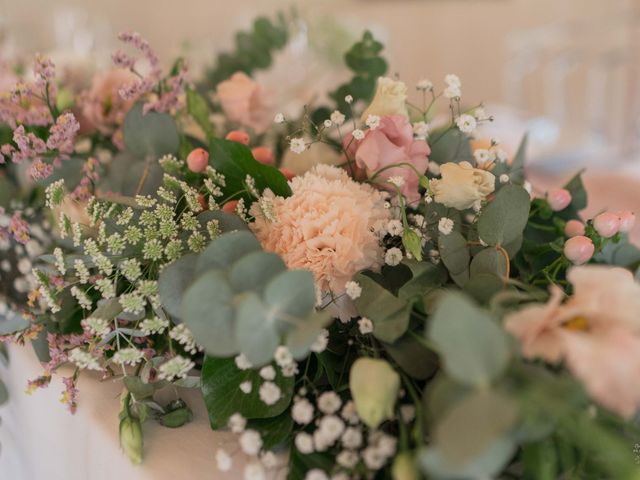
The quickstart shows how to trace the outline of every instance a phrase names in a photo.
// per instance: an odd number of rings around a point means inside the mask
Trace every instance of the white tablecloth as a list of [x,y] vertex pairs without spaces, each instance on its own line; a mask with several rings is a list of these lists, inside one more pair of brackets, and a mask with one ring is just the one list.
[[[228,432],[215,432],[210,429],[204,403],[198,391],[182,391],[181,395],[193,409],[194,421],[178,429],[164,428],[152,419],[144,424],[144,460],[142,465],[132,466],[120,450],[118,438],[118,420],[120,384],[115,381],[99,382],[96,377],[82,376],[79,383],[80,393],[77,414],[71,415],[59,401],[62,385],[55,377],[48,389],[41,389],[30,395],[24,394],[27,380],[37,377],[41,372],[41,368],[30,348],[10,347],[11,366],[9,370],[2,367],[0,374],[7,385],[11,396],[9,403],[0,409],[0,442],[2,449],[0,453],[0,480],[188,480],[212,479],[219,480],[242,479],[242,467],[249,461],[239,450],[235,436]],[[217,470],[214,455],[219,446],[234,454],[234,470],[224,473]]]

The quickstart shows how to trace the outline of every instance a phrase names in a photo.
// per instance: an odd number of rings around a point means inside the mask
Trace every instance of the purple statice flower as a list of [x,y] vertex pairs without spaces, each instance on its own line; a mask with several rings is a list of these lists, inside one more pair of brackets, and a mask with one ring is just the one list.
[[167,90],[162,93],[155,101],[147,102],[143,108],[143,113],[147,113],[149,111],[170,112],[178,108],[187,82],[188,71],[185,65],[183,65],[175,76],[170,77],[166,80]]
[[31,394],[37,389],[46,387],[50,384],[51,380],[51,375],[45,374],[27,382],[27,386],[26,393]]
[[22,214],[19,212],[15,212],[13,215],[9,224],[9,231],[13,237],[18,243],[25,244],[29,241],[30,237],[29,232],[29,227],[26,221],[22,218]]
[[16,152],[14,149],[12,159],[14,163],[21,163],[25,160],[38,158],[47,151],[46,143],[41,139],[30,132],[29,133],[25,132],[24,126],[22,124],[13,131],[13,140],[19,149]]
[[78,390],[76,387],[76,383],[77,379],[75,375],[71,377],[63,377],[62,381],[66,389],[62,392],[61,403],[66,404],[71,414],[75,414],[77,407],[77,402]]
[[131,56],[119,50],[112,54],[112,60],[115,65],[120,68],[131,70],[134,68],[136,60]]
[[72,193],[73,198],[79,201],[86,201],[92,196],[91,186],[99,180],[100,176],[97,170],[99,164],[98,160],[92,157],[89,157],[82,167],[84,175],[78,185]]
[[28,169],[28,173],[30,177],[35,180],[39,180],[48,178],[53,174],[54,168],[53,164],[48,164],[44,162],[41,158],[36,158],[31,164]]
[[56,123],[49,129],[49,136],[46,143],[47,147],[52,150],[57,150],[63,154],[69,154],[73,152],[74,146],[74,140],[76,135],[80,128],[80,124],[72,113],[68,112],[61,115],[56,119]]

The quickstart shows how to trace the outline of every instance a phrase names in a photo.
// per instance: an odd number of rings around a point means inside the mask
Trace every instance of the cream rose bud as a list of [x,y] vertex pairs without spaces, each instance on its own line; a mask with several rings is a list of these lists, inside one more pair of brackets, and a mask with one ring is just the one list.
[[384,420],[394,418],[394,408],[397,398],[400,385],[400,377],[385,360],[362,357],[355,361],[351,368],[349,385],[357,412],[362,421],[368,426],[373,429],[377,428]]
[[407,95],[407,87],[404,82],[391,79],[387,77],[379,77],[377,84],[377,90],[373,100],[369,106],[364,112],[361,117],[362,122],[366,122],[367,118],[371,115],[379,116],[379,117],[395,115],[401,115],[408,119],[408,114],[406,105]]
[[459,210],[464,210],[472,207],[475,202],[482,200],[495,190],[495,176],[489,172],[484,170],[472,167],[471,163],[465,162],[456,163],[450,162],[440,166],[441,179],[432,179],[430,182],[430,187],[437,202],[451,208],[455,208]]

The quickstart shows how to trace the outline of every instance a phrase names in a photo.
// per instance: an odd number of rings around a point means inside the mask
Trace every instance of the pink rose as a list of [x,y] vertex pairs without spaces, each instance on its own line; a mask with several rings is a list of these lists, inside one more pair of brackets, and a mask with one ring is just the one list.
[[371,178],[381,169],[397,164],[409,164],[413,166],[403,165],[386,169],[375,177],[382,182],[391,177],[401,177],[404,181],[400,189],[410,203],[416,202],[420,199],[418,174],[423,175],[428,166],[428,156],[430,149],[427,143],[423,140],[414,139],[413,130],[409,120],[402,115],[381,116],[379,127],[367,130],[364,138],[359,141],[350,136],[345,141],[349,156],[355,160],[357,167],[365,170],[367,177]]
[[108,135],[116,134],[122,124],[127,113],[134,104],[135,99],[124,100],[119,94],[119,90],[127,86],[136,80],[136,76],[130,71],[123,69],[114,69],[94,76],[90,89],[82,94],[80,99],[81,117],[93,127],[102,133]]
[[237,72],[228,79],[220,83],[217,88],[217,94],[225,114],[232,121],[253,129],[258,134],[263,133],[273,121],[272,102],[272,96],[259,84],[254,81],[243,72]]

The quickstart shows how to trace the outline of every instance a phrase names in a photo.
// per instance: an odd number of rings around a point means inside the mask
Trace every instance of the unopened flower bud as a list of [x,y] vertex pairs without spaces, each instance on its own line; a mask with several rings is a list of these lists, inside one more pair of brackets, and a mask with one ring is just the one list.
[[584,236],[576,236],[567,240],[564,245],[564,254],[574,265],[580,265],[585,263],[590,260],[594,253],[595,247],[591,239]]
[[197,148],[192,150],[187,157],[187,162],[188,166],[191,171],[199,173],[204,171],[208,165],[209,155],[207,151],[202,148]]
[[598,234],[604,238],[609,238],[615,235],[619,231],[620,225],[620,219],[617,214],[607,212],[597,215],[593,220],[593,225]]
[[560,211],[565,209],[571,203],[572,199],[571,193],[565,189],[556,189],[549,192],[547,196],[547,200],[553,211]]

